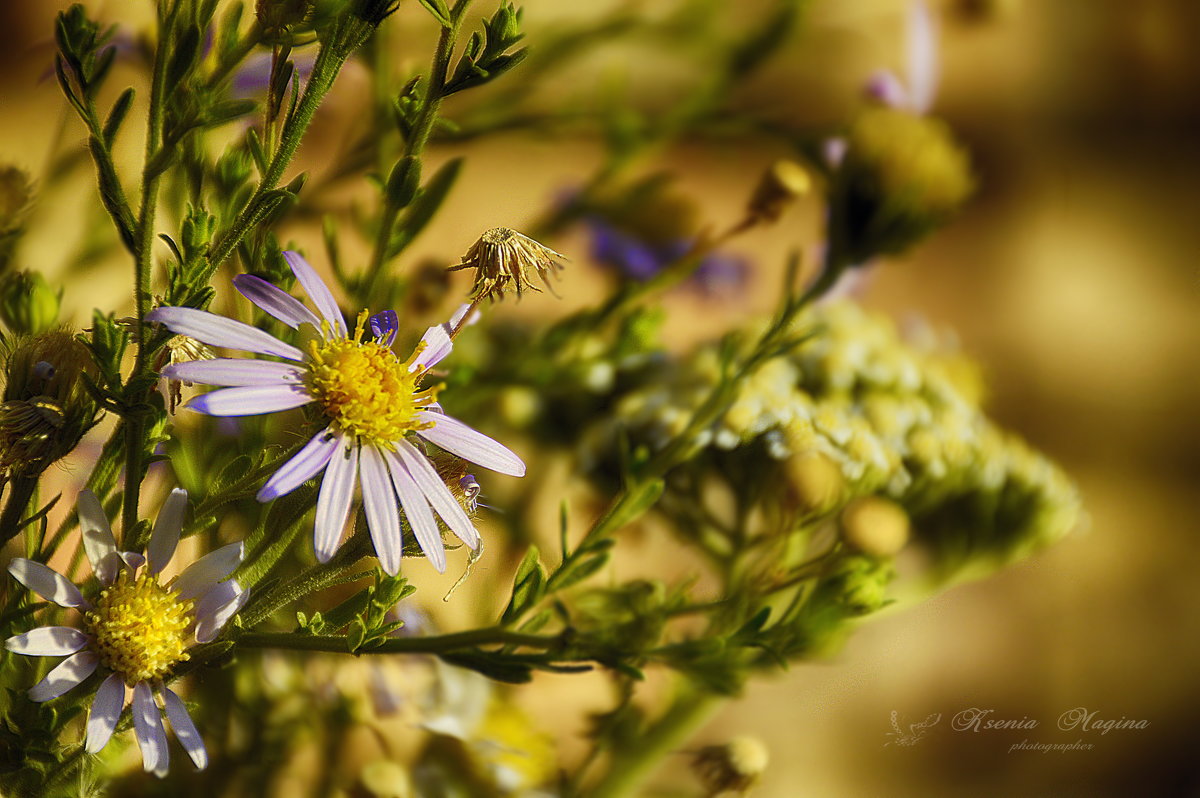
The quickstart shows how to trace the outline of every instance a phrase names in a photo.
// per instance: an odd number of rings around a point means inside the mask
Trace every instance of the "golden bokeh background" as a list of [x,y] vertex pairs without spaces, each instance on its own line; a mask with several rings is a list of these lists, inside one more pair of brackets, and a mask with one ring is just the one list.
[[[934,798],[964,796],[1200,796],[1200,386],[1200,47],[1200,5],[1192,0],[959,0],[935,4],[942,20],[942,82],[934,112],[948,120],[973,151],[982,189],[961,219],[902,259],[879,266],[861,291],[865,304],[956,331],[963,348],[985,366],[991,414],[1060,461],[1081,487],[1088,516],[1078,533],[1036,557],[982,582],[959,586],[932,600],[872,618],[833,661],[802,665],[753,685],[702,730],[699,744],[750,733],[766,741],[772,760],[755,795],[761,798]],[[778,59],[737,93],[737,101],[798,125],[842,119],[858,100],[858,86],[876,67],[901,65],[905,3],[896,0],[813,0],[807,21]],[[529,220],[600,160],[595,140],[504,137],[434,149],[435,163],[463,151],[471,155],[458,190],[412,256],[452,260],[486,227]],[[0,158],[39,173],[55,138],[81,143],[79,124],[68,117],[49,70],[53,15],[67,3],[21,0],[0,5]],[[671,334],[683,342],[770,306],[776,273],[788,249],[818,244],[820,210],[814,201],[786,216],[780,226],[739,238],[729,249],[752,259],[758,270],[749,296],[716,303],[687,296],[672,298]],[[661,161],[715,224],[727,224],[737,213],[759,170],[781,151],[697,139],[662,154]],[[41,199],[21,265],[54,276],[80,251],[75,221],[99,207],[83,179]],[[541,674],[520,698],[570,749],[580,720],[561,712],[562,701],[602,705],[595,680]],[[352,67],[341,79],[301,159],[317,167],[352,125],[365,81]],[[64,311],[84,323],[92,306],[127,308],[125,273],[116,262],[98,264],[65,287]],[[653,103],[667,67],[618,51],[603,51],[579,65],[571,80],[597,81],[618,70]],[[598,15],[614,4],[528,0],[524,17],[535,47],[539,27]],[[430,28],[416,3],[407,2],[393,22],[417,64],[427,57]],[[954,731],[950,717],[969,708],[993,709],[995,718],[1039,721],[1035,730]],[[1057,729],[1059,715],[1081,706],[1103,718],[1147,720],[1147,728],[1084,732]],[[550,243],[574,257],[564,302],[585,302],[592,284],[581,235]],[[907,724],[940,712],[943,720],[913,747],[886,746],[893,710]],[[655,795],[696,795],[683,755],[670,760],[654,779]],[[149,3],[90,3],[103,17],[145,25]],[[1022,742],[1090,743],[1090,751],[1009,751]],[[553,299],[536,297],[514,312],[551,317],[564,311]],[[287,233],[319,252],[319,231],[298,226]],[[138,134],[122,133],[122,156],[138,157]],[[541,100],[552,104],[571,90],[566,82]]]

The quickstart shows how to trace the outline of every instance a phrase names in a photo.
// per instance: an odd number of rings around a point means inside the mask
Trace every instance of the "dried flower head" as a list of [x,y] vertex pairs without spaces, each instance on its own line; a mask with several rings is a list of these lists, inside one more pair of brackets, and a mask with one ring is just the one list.
[[[156,370],[160,371],[167,366],[197,361],[214,359],[215,355],[209,347],[193,338],[183,335],[176,335],[166,341],[164,349],[155,365]],[[192,387],[192,382],[175,378],[167,378],[167,390],[170,414],[174,414],[182,399],[182,386]]]
[[502,298],[505,293],[515,291],[519,298],[525,289],[541,292],[540,288],[532,283],[532,277],[537,274],[553,294],[553,289],[547,276],[562,268],[556,259],[566,259],[563,255],[514,230],[504,227],[491,229],[482,234],[463,257],[461,263],[448,269],[452,271],[468,268],[477,269],[471,296],[475,301],[488,296],[494,301]]

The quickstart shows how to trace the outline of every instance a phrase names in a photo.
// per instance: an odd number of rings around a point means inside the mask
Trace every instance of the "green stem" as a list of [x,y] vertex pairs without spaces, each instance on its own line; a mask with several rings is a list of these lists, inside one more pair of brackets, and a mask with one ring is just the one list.
[[602,777],[586,794],[588,798],[620,798],[632,795],[652,774],[666,756],[680,748],[711,716],[720,703],[720,697],[688,686],[681,689],[669,709],[639,737],[637,744],[625,747],[611,758]]
[[[561,646],[562,638],[558,635],[545,635],[523,634],[506,630],[502,627],[490,627],[471,631],[435,636],[406,638],[402,637],[387,638],[377,645],[354,652],[361,654],[438,654],[486,645],[520,646],[546,649]],[[237,644],[242,647],[283,649],[337,653],[348,653],[347,637],[334,635],[309,635],[286,632],[248,632],[238,637]]]

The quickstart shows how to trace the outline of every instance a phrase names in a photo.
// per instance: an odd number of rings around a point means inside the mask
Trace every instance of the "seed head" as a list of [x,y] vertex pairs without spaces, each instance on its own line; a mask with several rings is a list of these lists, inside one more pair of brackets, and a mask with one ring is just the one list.
[[563,255],[514,230],[502,227],[488,230],[471,246],[458,265],[450,267],[449,271],[471,268],[477,270],[471,294],[473,300],[489,297],[494,301],[502,298],[505,293],[514,292],[520,297],[526,289],[538,292],[542,290],[531,282],[535,274],[553,292],[548,276],[563,268],[557,259],[566,259]]

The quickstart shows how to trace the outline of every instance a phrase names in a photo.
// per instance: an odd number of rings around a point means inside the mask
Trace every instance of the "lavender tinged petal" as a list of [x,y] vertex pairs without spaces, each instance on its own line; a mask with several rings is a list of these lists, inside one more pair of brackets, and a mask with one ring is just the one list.
[[116,551],[116,546],[107,517],[99,500],[91,491],[84,490],[79,493],[77,500],[77,510],[86,555],[98,580],[107,587],[116,578],[118,567],[118,559],[112,556]]
[[5,642],[5,649],[15,653],[30,656],[64,656],[73,654],[83,648],[90,641],[90,637],[83,632],[72,627],[53,626],[36,628],[27,632],[10,637]]
[[242,416],[263,414],[282,411],[302,406],[313,401],[304,385],[288,385],[264,385],[224,388],[194,398],[186,404],[189,409],[215,416]]
[[243,542],[238,542],[224,546],[205,555],[188,566],[171,585],[172,589],[177,590],[180,600],[192,599],[212,589],[216,584],[230,575],[241,561],[243,556]]
[[47,674],[45,678],[28,691],[28,695],[31,700],[39,703],[58,697],[88,678],[95,670],[99,661],[98,656],[90,650],[82,650],[62,662]]
[[254,275],[242,274],[233,278],[234,287],[245,297],[264,311],[280,321],[295,329],[306,323],[320,331],[320,321],[316,315],[299,301],[273,284]]
[[936,19],[927,4],[921,0],[915,0],[910,4],[907,28],[907,41],[909,108],[918,113],[927,113],[933,105],[939,79],[938,48],[938,27]]
[[435,518],[427,500],[414,479],[396,454],[389,452],[384,454],[389,467],[394,487],[403,507],[406,518],[423,552],[439,573],[444,572],[446,567],[446,557],[444,545]]
[[479,544],[479,537],[470,520],[461,506],[451,493],[426,457],[410,443],[400,440],[397,444],[397,453],[409,474],[427,500],[453,533],[474,550]]
[[125,686],[120,676],[114,673],[109,676],[102,682],[95,695],[89,712],[86,729],[85,750],[90,754],[96,754],[107,744],[113,733],[125,703]]
[[176,737],[184,747],[197,769],[202,770],[208,765],[208,759],[204,743],[193,722],[182,700],[169,688],[164,687],[161,692],[166,713]]
[[248,359],[220,358],[207,360],[191,361],[169,365],[161,371],[164,377],[185,382],[221,386],[243,386],[289,384],[300,384],[303,380],[303,370],[293,365],[271,361]]
[[871,75],[864,86],[863,91],[869,99],[889,108],[904,108],[910,105],[911,99],[903,84],[895,74],[888,70],[878,70]]
[[337,550],[349,512],[357,473],[358,448],[342,441],[342,446],[330,460],[318,496],[314,534],[314,548],[319,562],[327,562]]
[[326,467],[339,444],[339,439],[324,429],[315,435],[303,448],[278,470],[265,484],[256,497],[258,501],[265,502],[286,494],[317,474]]
[[159,712],[148,682],[140,682],[135,685],[132,706],[132,712],[135,730],[135,736],[142,754],[144,771],[151,772],[161,778],[167,774],[169,766],[169,752],[165,733]]
[[147,550],[147,555],[150,571],[156,574],[161,572],[171,559],[177,547],[182,529],[183,519],[187,506],[187,491],[182,489],[174,489],[160,510],[156,520]]
[[527,472],[522,460],[508,448],[457,420],[448,416],[421,411],[419,415],[423,422],[432,422],[435,426],[417,431],[419,435],[440,447],[466,460],[506,475],[521,477]]
[[453,344],[446,329],[446,325],[436,325],[427,329],[421,340],[422,350],[410,367],[410,371],[425,370],[431,368],[447,356],[453,350]]
[[242,590],[236,580],[228,580],[218,584],[202,596],[195,604],[195,613],[196,621],[195,636],[198,643],[209,643],[217,637],[225,625],[241,608],[249,596],[249,590]]
[[189,336],[207,344],[285,358],[296,361],[304,360],[304,355],[300,350],[275,338],[263,331],[243,323],[201,310],[179,307],[160,307],[147,314],[146,320],[163,324],[173,332]]
[[395,493],[382,456],[374,446],[365,446],[361,448],[360,463],[360,474],[363,503],[371,538],[381,567],[385,573],[393,576],[398,573],[402,556],[401,533]]
[[282,254],[312,302],[320,312],[323,318],[328,322],[333,333],[338,337],[346,337],[348,333],[346,325],[340,309],[332,294],[316,272],[301,255],[293,251],[286,251]]
[[15,558],[10,562],[8,570],[13,577],[43,598],[64,607],[91,607],[90,603],[85,600],[76,586],[65,577],[43,564],[24,558]]

